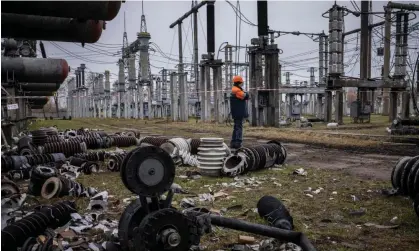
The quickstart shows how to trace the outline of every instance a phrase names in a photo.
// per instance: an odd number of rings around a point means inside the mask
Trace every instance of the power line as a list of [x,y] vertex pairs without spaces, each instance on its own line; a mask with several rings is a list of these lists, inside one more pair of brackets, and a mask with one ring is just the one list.
[[81,60],[83,60],[91,63],[104,64],[114,64],[117,62],[107,62],[103,61],[91,60],[87,58],[85,58],[81,56],[76,55],[55,43],[56,42],[49,41],[49,43],[50,43],[61,51],[67,53],[68,55],[72,55],[77,58]]

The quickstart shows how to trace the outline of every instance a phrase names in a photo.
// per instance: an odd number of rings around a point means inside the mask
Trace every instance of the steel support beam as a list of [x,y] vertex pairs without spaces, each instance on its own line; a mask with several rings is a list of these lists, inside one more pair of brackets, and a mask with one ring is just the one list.
[[172,28],[177,25],[183,22],[183,20],[190,16],[192,13],[196,13],[198,10],[200,8],[209,2],[214,2],[216,1],[212,1],[206,0],[201,2],[195,6],[189,11],[187,12],[181,17],[170,25],[169,28]]
[[178,77],[179,81],[180,101],[180,105],[179,109],[180,113],[180,121],[185,122],[189,121],[188,120],[188,99],[187,90],[184,72],[183,59],[183,50],[182,45],[183,47],[182,38],[182,23],[178,23],[178,32],[179,44],[178,42],[179,48],[179,58],[178,71],[179,75]]
[[[361,40],[360,45],[361,43],[360,50],[360,79],[366,80],[368,76],[368,40],[369,31],[368,27],[369,17],[369,1],[363,0],[361,3]],[[366,104],[367,100],[367,90],[363,88],[358,88],[358,98],[361,103],[361,109],[363,109]]]

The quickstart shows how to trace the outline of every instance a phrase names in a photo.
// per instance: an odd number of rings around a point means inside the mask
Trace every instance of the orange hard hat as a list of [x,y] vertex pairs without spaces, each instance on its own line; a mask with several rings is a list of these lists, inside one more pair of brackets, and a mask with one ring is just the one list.
[[234,76],[233,79],[233,83],[243,83],[243,78],[240,76]]

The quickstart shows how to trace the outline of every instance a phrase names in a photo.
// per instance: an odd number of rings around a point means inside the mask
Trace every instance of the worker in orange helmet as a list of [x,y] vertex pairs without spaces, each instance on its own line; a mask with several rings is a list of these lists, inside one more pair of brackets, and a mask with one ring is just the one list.
[[244,119],[248,118],[248,114],[246,101],[249,99],[249,94],[242,89],[243,83],[243,78],[240,76],[233,76],[233,84],[232,91],[230,97],[230,102],[231,114],[234,121],[234,125],[232,137],[230,145],[231,148],[236,149],[240,148],[242,146],[243,124]]

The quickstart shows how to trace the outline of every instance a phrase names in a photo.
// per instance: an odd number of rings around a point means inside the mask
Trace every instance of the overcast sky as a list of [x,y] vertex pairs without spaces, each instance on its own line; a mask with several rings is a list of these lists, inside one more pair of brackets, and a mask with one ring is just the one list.
[[[68,43],[56,43],[75,54],[70,55],[61,51],[49,42],[44,42],[48,57],[65,58],[73,70],[82,63],[85,63],[89,70],[96,72],[112,71],[111,79],[116,81],[118,70],[117,62],[120,55],[123,37],[124,23],[124,12],[126,20],[126,27],[129,44],[136,39],[136,33],[140,31],[141,16],[142,12],[141,1],[128,1],[123,4],[117,17],[108,23],[98,43],[82,48],[80,44]],[[328,20],[320,15],[332,7],[334,1],[269,1],[268,6],[269,29],[284,31],[296,31],[318,33],[324,31],[328,34]],[[178,59],[178,28],[169,29],[169,25],[176,20],[191,8],[191,1],[144,1],[144,11],[147,23],[147,30],[151,35],[151,41],[157,44],[163,52],[172,57]],[[291,76],[291,81],[298,80],[308,80],[308,67],[318,67],[318,44],[305,36],[284,35],[275,40],[284,53],[280,57],[284,66],[283,73],[289,70],[295,75]],[[236,43],[236,15],[232,7],[224,1],[215,2],[215,45],[217,50],[222,42]],[[356,34],[346,38],[356,38],[345,46],[347,50],[353,49],[345,55],[345,62],[350,62],[349,67],[345,70],[348,76],[359,76],[359,65],[355,64],[359,50],[354,50],[357,46]],[[192,44],[191,18],[187,18],[183,24],[184,31],[183,35],[184,61],[191,62],[193,49]],[[206,53],[206,11],[204,6],[199,12],[198,30],[199,46],[199,55]],[[256,1],[240,1],[241,12],[253,23],[257,25],[257,16]],[[242,22],[241,23],[240,45],[250,44],[250,39],[257,36],[257,28]],[[174,69],[177,63],[164,58],[161,54],[151,52],[150,60],[153,66]],[[349,14],[345,19],[345,31],[349,31],[360,27],[360,19]],[[382,58],[376,57],[374,48],[373,77],[378,77],[380,71],[379,67],[382,63]],[[388,2],[373,1],[373,11],[383,11],[383,6]],[[377,34],[374,38],[373,48],[380,46],[383,42]],[[353,10],[354,8],[350,2],[338,1],[338,4],[343,5]],[[240,61],[244,63],[244,49],[240,54]],[[418,41],[417,36],[411,45],[418,47]],[[152,73],[158,73],[161,69],[152,67]],[[374,16],[374,22],[382,21],[382,18]],[[229,1],[236,7],[237,1]],[[307,53],[297,57],[293,56],[302,53]],[[224,54],[220,52],[220,58],[224,58]],[[381,27],[376,31],[381,34]],[[360,1],[356,4],[360,7]],[[316,82],[318,74],[316,71]]]

